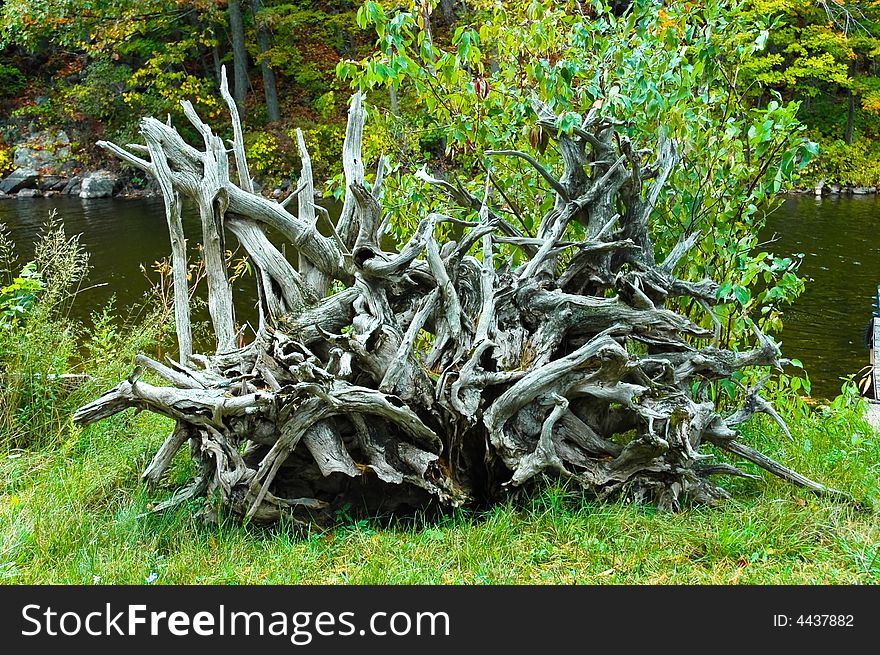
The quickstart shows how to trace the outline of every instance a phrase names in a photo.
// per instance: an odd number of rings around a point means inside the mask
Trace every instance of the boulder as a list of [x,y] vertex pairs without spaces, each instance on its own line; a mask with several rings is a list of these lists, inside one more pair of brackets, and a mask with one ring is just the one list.
[[62,194],[78,195],[81,189],[82,183],[82,177],[78,176],[74,176],[69,179],[65,185],[61,190]]
[[17,194],[17,198],[32,198],[41,197],[42,193],[39,189],[33,188],[25,188],[20,190]]
[[38,185],[38,188],[43,191],[54,190],[61,190],[67,184],[67,179],[57,175],[45,175],[40,178]]
[[37,171],[31,168],[18,168],[0,182],[0,191],[9,194],[13,194],[24,188],[35,188],[39,177]]
[[69,176],[74,174],[79,171],[77,170],[82,168],[82,163],[74,159],[68,159],[58,164],[56,171],[59,174]]
[[51,172],[56,172],[71,156],[71,140],[65,131],[52,132],[45,130],[30,135],[26,142],[20,144],[15,148],[13,158],[14,165],[19,168],[47,169]]
[[25,146],[15,148],[13,162],[16,167],[37,169],[44,168],[54,168],[57,162],[56,156],[52,151],[33,148]]
[[97,171],[83,178],[81,188],[79,192],[79,197],[86,199],[111,197],[118,183],[118,177],[108,171]]

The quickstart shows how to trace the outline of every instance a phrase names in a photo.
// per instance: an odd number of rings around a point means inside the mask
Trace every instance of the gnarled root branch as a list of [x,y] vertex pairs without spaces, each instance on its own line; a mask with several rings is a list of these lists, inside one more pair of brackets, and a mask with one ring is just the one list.
[[[213,355],[193,354],[187,303],[175,303],[181,361],[158,362],[141,355],[132,376],[76,412],[73,420],[84,426],[131,407],[172,417],[176,425],[144,472],[144,482],[156,485],[184,445],[200,466],[197,478],[159,507],[200,496],[219,499],[221,506],[247,520],[266,522],[287,514],[297,521],[328,521],[341,509],[357,507],[369,512],[417,511],[491,499],[548,475],[562,477],[600,498],[624,495],[676,510],[685,498],[711,503],[728,495],[714,480],[717,475],[749,475],[701,451],[705,441],[815,493],[844,497],[745,445],[736,428],[756,412],[768,413],[790,435],[778,414],[758,394],[760,385],[747,390],[742,409],[724,419],[700,390],[747,367],[779,367],[777,345],[755,329],[755,349],[732,353],[710,344],[714,332],[667,307],[668,298],[686,296],[710,313],[717,286],[710,280],[691,282],[675,278],[674,269],[699,237],[686,234],[658,265],[648,230],[652,207],[677,160],[674,143],[661,138],[654,162],[647,165],[625,137],[614,138],[614,124],[595,116],[572,134],[557,133],[549,109],[536,104],[540,124],[554,136],[564,167],[559,180],[533,156],[514,150],[491,153],[529,161],[554,196],[553,208],[541,218],[535,236],[521,235],[490,202],[488,181],[483,198],[421,170],[419,178],[447,192],[475,221],[434,213],[421,217],[416,231],[397,251],[386,251],[380,201],[382,162],[373,189],[366,189],[360,150],[365,118],[360,95],[352,100],[343,152],[346,194],[339,223],[319,229],[306,143],[298,138],[303,167],[297,190],[297,214],[289,201],[276,203],[253,193],[233,104],[237,182],[232,180],[224,147],[188,104],[185,113],[204,139],[203,151],[187,144],[172,126],[147,118],[141,124],[149,162],[114,144],[102,143],[108,150],[157,177],[165,193],[175,270],[187,270],[179,232],[180,197],[190,197],[199,207],[206,248],[209,303],[217,341]],[[237,239],[254,264],[260,300],[260,323],[253,342],[233,348],[234,307],[218,251],[228,232]],[[297,252],[296,266],[265,236],[266,226],[283,235]],[[437,244],[433,229],[442,222],[455,222],[459,240]],[[186,298],[185,279],[175,277],[176,299]],[[142,379],[147,372],[169,384],[158,387]]]

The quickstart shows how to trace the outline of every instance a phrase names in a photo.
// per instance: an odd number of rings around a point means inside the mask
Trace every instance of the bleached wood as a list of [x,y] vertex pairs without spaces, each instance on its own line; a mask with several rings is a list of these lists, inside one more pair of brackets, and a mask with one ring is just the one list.
[[[365,185],[362,149],[365,114],[361,94],[352,97],[343,153],[345,201],[337,224],[314,201],[314,183],[306,140],[296,132],[302,167],[296,191],[281,204],[252,192],[235,103],[222,83],[222,94],[232,114],[238,184],[229,181],[229,157],[220,140],[186,102],[183,111],[202,137],[203,150],[187,144],[171,125],[147,118],[140,124],[150,162],[140,157],[144,149],[101,146],[157,178],[165,196],[175,269],[175,315],[182,361],[161,363],[141,354],[130,377],[73,415],[82,426],[131,408],[154,411],[177,422],[144,474],[145,482],[157,483],[186,442],[199,468],[193,482],[156,507],[164,508],[201,495],[246,521],[268,522],[287,515],[294,523],[331,522],[339,512],[410,512],[497,498],[513,488],[537,484],[546,476],[562,477],[599,499],[625,497],[675,511],[688,501],[714,503],[729,496],[714,477],[747,474],[701,450],[706,442],[815,493],[849,499],[747,446],[737,428],[759,411],[772,417],[786,435],[793,436],[770,404],[759,395],[763,381],[744,390],[742,408],[723,416],[706,396],[705,387],[751,367],[778,367],[785,363],[776,344],[754,326],[753,347],[734,352],[716,347],[716,284],[712,280],[688,281],[675,276],[701,236],[687,233],[668,253],[655,253],[649,232],[652,210],[678,160],[675,143],[660,137],[653,151],[640,149],[595,107],[571,135],[559,133],[551,110],[537,102],[538,123],[554,138],[562,168],[540,163],[531,154],[511,149],[489,153],[524,158],[550,188],[552,209],[536,219],[537,235],[524,236],[504,217],[517,215],[506,193],[488,171],[481,199],[450,172],[439,178],[423,168],[416,177],[449,195],[466,213],[417,213],[417,227],[399,247],[388,250],[382,204],[385,160],[380,157],[372,190]],[[186,267],[179,210],[182,196],[195,200],[200,210],[211,314],[218,347],[211,356],[191,352],[188,295],[178,276]],[[227,227],[254,262],[261,312],[253,340],[239,344],[222,254]],[[691,298],[708,316],[699,324],[670,308],[669,297]],[[264,233],[266,226],[277,230],[299,256],[298,271]],[[154,386],[140,379],[147,370],[172,386]],[[455,240],[437,240],[440,225],[454,228]]]

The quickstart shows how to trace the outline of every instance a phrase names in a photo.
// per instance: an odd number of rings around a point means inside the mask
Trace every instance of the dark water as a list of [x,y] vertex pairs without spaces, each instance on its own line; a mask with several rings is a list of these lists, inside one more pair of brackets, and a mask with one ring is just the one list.
[[[806,291],[786,315],[782,337],[784,355],[801,359],[810,374],[815,396],[831,397],[839,392],[842,376],[858,372],[867,362],[867,353],[862,344],[862,331],[869,317],[873,295],[880,280],[880,201],[872,197],[842,197],[817,199],[810,196],[790,197],[772,216],[761,238],[780,237],[769,249],[779,255],[801,252],[806,254],[800,272],[810,278]],[[118,307],[138,306],[150,286],[138,267],[169,255],[170,248],[161,199],[137,200],[81,200],[75,197],[0,201],[0,223],[6,223],[24,263],[32,254],[35,237],[54,208],[69,234],[81,234],[81,241],[91,255],[92,270],[87,285],[105,285],[83,291],[73,309],[83,319],[115,294]],[[239,320],[254,313],[255,290],[252,277],[240,278],[234,289]],[[200,228],[197,216],[190,212],[184,214],[184,225],[190,244],[198,244]]]
[[[159,276],[152,269],[155,261],[170,257],[170,243],[162,199],[104,199],[82,200],[78,198],[62,197],[47,199],[10,199],[0,202],[0,223],[4,223],[16,246],[16,251],[22,264],[32,258],[35,242],[54,209],[68,236],[80,235],[80,242],[89,253],[90,273],[71,310],[74,317],[86,320],[93,311],[102,307],[115,295],[116,308],[123,309],[140,307],[150,291],[150,283],[140,269],[142,263],[152,281],[158,281]],[[255,318],[256,289],[253,277],[246,275],[239,279],[233,288],[235,298],[237,318],[241,322]],[[201,227],[197,212],[192,208],[183,212],[184,231],[190,248],[190,262],[198,257],[196,248],[201,239]],[[237,245],[231,237],[226,248],[234,249]],[[198,313],[193,317],[207,319],[207,311]]]
[[[112,294],[116,294],[119,305],[131,305],[143,298],[150,286],[138,267],[142,263],[149,267],[155,260],[169,255],[170,247],[161,199],[137,200],[83,200],[65,197],[49,199],[5,200],[0,203],[0,223],[5,223],[14,243],[21,263],[28,261],[33,253],[33,245],[54,208],[62,221],[68,236],[81,234],[80,241],[90,255],[91,272],[84,286],[105,285],[82,291],[74,305],[74,312],[87,315],[93,310],[107,302]],[[188,232],[194,233],[199,224],[190,218],[187,222]]]
[[872,312],[872,303],[880,278],[880,202],[875,196],[826,196],[822,198],[804,195],[787,199],[771,217],[761,236],[762,240],[777,236],[778,240],[766,248],[777,254],[805,253],[799,274],[808,278],[805,293],[785,312],[781,346],[785,355],[802,361],[811,378],[814,396],[831,397],[839,393],[843,376],[857,373],[868,361],[868,353],[863,344],[863,332]]

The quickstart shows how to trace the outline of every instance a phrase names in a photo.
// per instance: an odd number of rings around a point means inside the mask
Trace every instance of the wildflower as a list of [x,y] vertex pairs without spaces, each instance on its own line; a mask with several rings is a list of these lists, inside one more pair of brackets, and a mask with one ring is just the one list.
[[154,572],[151,572],[148,576],[144,577],[147,584],[151,584],[155,582],[158,578],[158,574]]

